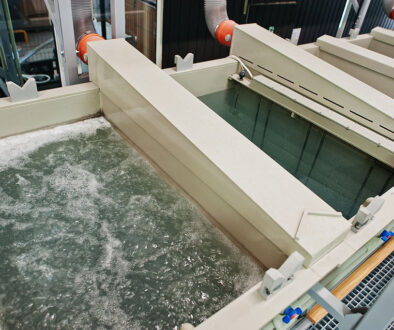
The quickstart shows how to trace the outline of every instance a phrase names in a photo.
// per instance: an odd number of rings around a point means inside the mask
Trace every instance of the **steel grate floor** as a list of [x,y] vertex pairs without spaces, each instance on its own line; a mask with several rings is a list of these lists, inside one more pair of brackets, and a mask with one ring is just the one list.
[[[394,251],[378,266],[354,289],[343,299],[344,303],[351,308],[362,307],[368,307],[372,306],[380,294],[394,275]],[[337,329],[338,322],[328,313],[321,321],[314,326],[311,327],[307,330],[333,329]],[[386,329],[389,330],[394,330],[394,322]]]

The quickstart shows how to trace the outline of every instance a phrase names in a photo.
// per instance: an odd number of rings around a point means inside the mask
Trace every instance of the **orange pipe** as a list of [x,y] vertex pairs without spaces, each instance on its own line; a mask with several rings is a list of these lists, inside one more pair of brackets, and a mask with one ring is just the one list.
[[98,34],[94,33],[89,33],[82,37],[78,43],[78,55],[81,60],[86,64],[88,64],[87,49],[87,43],[89,42],[105,40],[103,37]]
[[217,28],[216,33],[216,37],[219,42],[223,45],[227,46],[231,46],[231,42],[232,42],[234,28],[237,24],[235,21],[231,20],[226,20],[219,24]]

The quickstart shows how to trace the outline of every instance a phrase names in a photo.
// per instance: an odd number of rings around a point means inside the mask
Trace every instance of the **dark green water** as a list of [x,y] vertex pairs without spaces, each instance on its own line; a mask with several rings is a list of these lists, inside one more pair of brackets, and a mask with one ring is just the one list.
[[198,324],[245,291],[261,278],[261,271],[225,238],[184,198],[159,177],[150,165],[120,139],[103,119],[94,119],[84,122],[6,139],[0,141],[0,328],[15,329],[171,329],[185,322]]
[[346,218],[352,217],[357,211],[360,205],[369,197],[382,194],[394,185],[393,169],[383,164],[300,117],[296,116],[292,118],[288,110],[255,93],[240,85],[236,85],[228,90],[203,96],[199,98],[226,121],[297,178],[336,210],[342,212]]

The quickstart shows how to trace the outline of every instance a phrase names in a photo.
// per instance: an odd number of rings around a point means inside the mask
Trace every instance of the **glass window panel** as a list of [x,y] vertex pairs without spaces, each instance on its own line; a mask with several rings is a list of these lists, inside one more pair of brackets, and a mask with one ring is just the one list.
[[[1,66],[7,71],[0,75],[3,83],[6,81],[13,81],[21,86],[28,78],[32,77],[36,80],[38,89],[41,90],[60,86],[60,81],[59,68],[53,30],[44,0],[9,0],[7,1],[2,1],[0,28],[3,32],[0,37],[1,39],[1,52],[6,60],[12,58],[13,64],[9,61],[6,66]],[[9,92],[3,92],[3,97]]]
[[126,18],[126,34],[129,36],[127,40],[133,45],[142,53],[152,61],[155,62],[156,58],[156,1],[146,0],[125,0]]

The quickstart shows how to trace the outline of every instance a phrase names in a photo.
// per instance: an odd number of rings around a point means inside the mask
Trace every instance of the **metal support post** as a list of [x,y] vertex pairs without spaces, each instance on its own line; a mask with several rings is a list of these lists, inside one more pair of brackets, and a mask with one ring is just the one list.
[[58,55],[62,86],[77,84],[81,82],[78,75],[78,65],[76,53],[73,21],[71,0],[45,0],[50,16],[54,26],[57,51]]
[[20,69],[18,70],[17,64],[18,62],[14,55],[12,46],[12,41],[9,36],[12,35],[12,29],[10,34],[7,24],[7,19],[5,15],[4,5],[0,1],[0,63],[1,61],[0,70],[0,77],[2,81],[1,86],[3,91],[6,96],[8,91],[4,84],[4,81],[12,81],[17,84],[21,84],[22,82]]
[[355,24],[354,30],[358,33],[361,29],[365,18],[371,2],[371,0],[364,0],[364,1],[358,14],[358,16],[357,20]]
[[356,13],[359,11],[359,4],[357,0],[351,0],[352,5]]
[[357,14],[358,10],[359,12],[359,5],[357,1],[358,0],[347,0],[345,5],[344,9],[338,28],[336,36],[337,38],[341,38],[343,35],[344,30],[346,26],[347,21],[351,10],[353,8]]
[[107,39],[107,36],[106,31],[107,33],[106,26],[106,11],[105,0],[100,0],[100,11],[101,29],[101,34],[103,37],[103,38]]
[[157,0],[156,15],[156,63],[161,69],[162,65],[162,53],[163,27],[163,16],[164,4],[164,0]]
[[347,0],[342,15],[338,28],[336,35],[337,38],[341,38],[343,35],[344,30],[352,7],[351,0]]
[[125,38],[126,33],[125,32],[125,1],[123,0],[111,0],[110,4],[111,12],[112,39],[119,38]]
[[[11,48],[11,52],[5,54],[7,61],[8,66],[9,64],[10,70],[14,67],[16,71],[16,75],[14,78],[12,73],[11,76],[15,82],[23,86],[23,79],[20,64],[18,59],[18,55],[16,45],[13,29],[11,18],[11,15],[9,9],[8,1],[2,0],[2,4],[3,8],[2,13],[4,21],[7,27],[8,33],[8,38],[5,38],[3,44],[8,42],[6,40],[9,38]],[[6,48],[9,48],[8,44]]]

